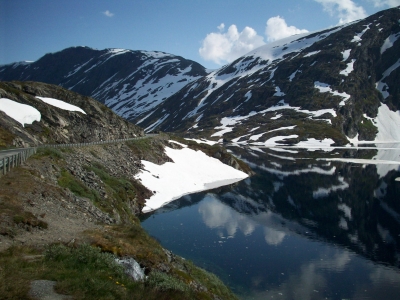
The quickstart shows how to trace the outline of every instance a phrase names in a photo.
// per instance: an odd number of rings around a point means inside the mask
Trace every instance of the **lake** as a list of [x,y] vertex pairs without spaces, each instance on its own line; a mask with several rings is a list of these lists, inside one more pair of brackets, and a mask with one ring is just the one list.
[[396,181],[400,176],[400,145],[381,145],[379,149],[372,147],[365,149],[306,150],[290,148],[227,147],[230,151],[248,163],[256,174],[236,184],[205,192],[185,196],[153,212],[142,216],[142,226],[166,248],[217,275],[242,299],[398,299],[400,294],[400,181]]

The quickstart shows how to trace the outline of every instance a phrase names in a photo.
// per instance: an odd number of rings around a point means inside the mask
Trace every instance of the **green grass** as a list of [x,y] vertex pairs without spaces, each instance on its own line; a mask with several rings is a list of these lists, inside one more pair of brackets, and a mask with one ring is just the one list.
[[147,284],[153,288],[160,291],[166,291],[173,290],[182,292],[186,294],[190,293],[189,292],[189,289],[187,285],[181,280],[170,275],[159,271],[154,271],[150,273]]
[[131,280],[128,276],[124,274],[123,268],[115,262],[114,258],[111,254],[103,253],[97,248],[84,244],[76,248],[72,248],[61,245],[53,245],[47,248],[43,256],[33,260],[27,259],[28,255],[36,254],[42,254],[42,252],[33,248],[11,248],[4,252],[0,253],[0,279],[2,283],[0,286],[0,299],[29,299],[27,295],[31,281],[43,279],[56,281],[57,284],[55,288],[57,292],[62,294],[73,295],[74,299],[132,299],[137,296],[141,297],[144,287],[143,283],[137,283]]
[[38,149],[35,155],[31,156],[34,158],[38,158],[47,156],[51,157],[55,159],[62,159],[64,158],[62,153],[59,149],[50,147],[45,147],[43,148],[38,148]]
[[92,171],[105,183],[107,193],[112,196],[112,200],[96,199],[96,204],[98,204],[101,209],[109,213],[112,213],[114,208],[116,208],[120,215],[127,215],[129,220],[133,214],[130,210],[129,206],[129,202],[133,202],[136,197],[136,188],[134,182],[129,180],[125,178],[118,178],[110,175],[107,170],[104,166],[98,163],[94,163],[89,166],[84,166],[85,170]]
[[374,136],[376,135],[378,131],[374,124],[373,125],[372,121],[363,117],[361,122],[358,124],[361,131],[365,133],[365,135],[370,136]]
[[154,300],[179,299],[211,299],[210,297],[204,298],[201,294],[190,291],[189,286],[171,275],[155,271],[150,276],[148,282],[135,282],[124,273],[123,267],[116,263],[114,255],[103,252],[98,248],[83,244],[77,247],[68,247],[61,244],[55,244],[46,248],[44,252],[42,250],[28,247],[13,247],[0,253],[0,299],[29,299],[28,294],[32,280],[49,280],[56,281],[55,291],[59,293],[73,296],[75,300],[86,299],[90,300],[105,299],[125,300],[132,299]]
[[88,198],[91,200],[95,203],[97,203],[101,200],[100,196],[97,191],[90,189],[77,179],[68,171],[66,169],[62,169],[61,174],[61,175],[58,179],[58,184],[62,187],[67,188],[76,195],[79,196]]

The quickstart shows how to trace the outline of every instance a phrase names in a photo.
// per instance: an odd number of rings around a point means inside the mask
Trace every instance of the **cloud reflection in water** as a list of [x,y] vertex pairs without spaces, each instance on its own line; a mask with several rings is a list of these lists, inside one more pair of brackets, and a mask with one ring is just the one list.
[[[239,213],[217,199],[215,195],[211,194],[207,194],[204,199],[199,205],[198,210],[204,222],[209,228],[225,230],[227,235],[233,238],[238,230],[247,236],[252,234],[257,226],[262,226],[263,228],[265,240],[269,245],[278,245],[283,241],[286,234],[283,232],[264,225],[270,223],[275,223],[273,214],[269,212],[264,212],[258,215],[255,221],[253,217]],[[222,231],[219,235],[223,236]]]

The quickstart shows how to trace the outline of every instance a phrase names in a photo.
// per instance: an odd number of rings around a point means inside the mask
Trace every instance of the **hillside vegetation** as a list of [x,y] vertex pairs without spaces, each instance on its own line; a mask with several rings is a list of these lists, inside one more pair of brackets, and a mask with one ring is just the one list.
[[[236,299],[231,291],[214,275],[171,253],[145,232],[141,226],[138,217],[146,200],[152,193],[133,177],[142,168],[141,159],[160,164],[170,160],[163,151],[165,146],[174,147],[180,146],[169,142],[170,136],[161,133],[158,136],[122,143],[76,147],[54,148],[47,147],[41,148],[23,165],[12,169],[7,174],[0,177],[0,282],[0,299],[30,299],[30,285],[37,280],[50,280],[56,282],[55,288],[58,293],[72,296],[76,299]],[[87,102],[83,106],[87,113],[91,111],[90,103],[95,103],[102,113],[87,115],[39,105],[43,120],[24,127],[6,115],[2,121],[0,143],[8,148],[20,145],[37,145],[44,141],[59,143],[78,141],[93,141],[94,137],[78,135],[80,128],[74,128],[74,124],[94,123],[91,129],[102,128],[103,137],[120,138],[142,134],[141,129],[121,119],[104,106],[90,98],[84,98]],[[35,94],[25,92],[28,90],[38,92],[46,91],[46,95],[75,103],[82,97],[58,87],[40,83],[17,83],[0,83],[0,96],[35,105]],[[145,281],[135,281],[125,273],[123,267],[115,262],[115,258],[135,258],[147,277]],[[70,125],[62,127],[54,121],[63,119]],[[107,124],[108,120],[112,120],[114,126]],[[123,130],[116,130],[120,125]]]

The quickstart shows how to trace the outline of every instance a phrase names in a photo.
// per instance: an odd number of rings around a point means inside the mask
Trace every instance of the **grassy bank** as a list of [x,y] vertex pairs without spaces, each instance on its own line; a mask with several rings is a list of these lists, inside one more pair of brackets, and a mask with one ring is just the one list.
[[[0,179],[0,242],[7,241],[12,244],[0,253],[0,299],[30,299],[28,295],[31,282],[35,280],[49,280],[56,281],[55,290],[61,294],[70,295],[76,299],[236,299],[235,295],[214,275],[175,255],[165,249],[142,228],[133,207],[143,205],[143,200],[149,194],[139,182],[134,181],[126,170],[128,164],[137,164],[144,156],[161,163],[167,159],[161,148],[166,139],[149,139],[135,144],[107,146],[95,146],[64,150],[42,149],[23,166],[15,168]],[[114,260],[121,257],[133,257],[145,271],[147,279],[139,282],[134,282]],[[88,213],[92,211],[75,205],[78,199],[83,199],[100,211],[111,215],[116,221],[110,224],[104,224]],[[69,229],[71,222],[77,229],[64,237],[61,233],[53,230],[62,224],[60,228]],[[121,156],[119,161],[109,161],[117,152]],[[81,224],[90,224],[80,229]]]

